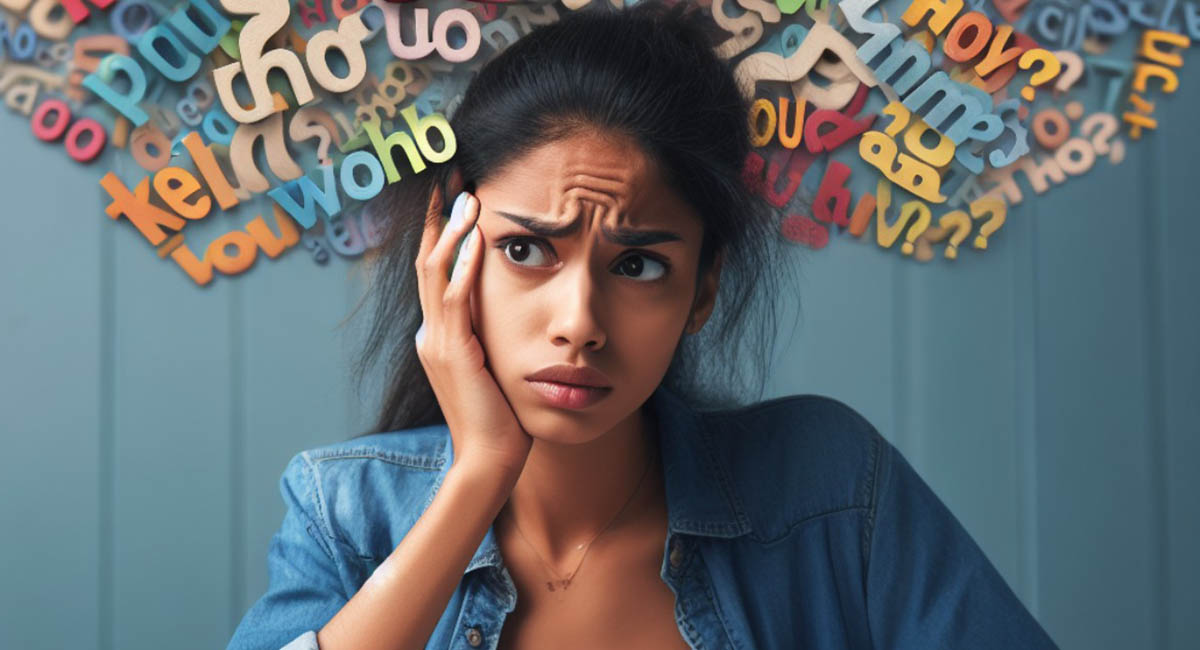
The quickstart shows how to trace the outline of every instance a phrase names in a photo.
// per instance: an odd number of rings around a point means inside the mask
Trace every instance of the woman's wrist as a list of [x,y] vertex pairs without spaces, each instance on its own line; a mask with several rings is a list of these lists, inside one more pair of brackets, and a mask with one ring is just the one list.
[[459,481],[470,484],[472,489],[503,496],[498,503],[503,504],[507,499],[523,468],[523,463],[518,464],[508,459],[500,459],[485,453],[465,453],[461,456],[457,456],[447,474],[447,481]]

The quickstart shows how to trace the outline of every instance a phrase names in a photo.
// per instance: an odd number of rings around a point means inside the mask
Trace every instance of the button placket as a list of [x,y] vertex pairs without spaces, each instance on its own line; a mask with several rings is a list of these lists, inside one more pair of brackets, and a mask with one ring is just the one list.
[[671,562],[670,573],[678,577],[677,606],[678,613],[677,622],[685,639],[692,648],[724,648],[743,647],[732,640],[728,621],[718,614],[716,596],[701,550],[695,547],[692,539],[675,539],[672,544],[668,560],[678,559],[678,566]]
[[675,535],[669,540],[666,567],[669,576],[665,576],[672,590],[676,595],[676,624],[682,637],[687,643],[690,648],[701,648],[706,647],[700,636],[700,631],[696,629],[690,617],[693,586],[685,579],[684,570],[687,558],[686,545],[681,535]]
[[680,542],[675,541],[672,546],[669,558],[669,562],[674,569],[678,569],[682,565],[684,558],[684,554]]
[[514,603],[513,595],[509,593],[507,587],[499,578],[501,571],[490,565],[485,569],[469,572],[466,577],[467,583],[463,602],[456,626],[460,633],[452,637],[451,648],[461,649],[470,648],[495,648],[498,638],[498,632],[502,626],[507,612],[512,611]]
[[683,565],[685,558],[685,552],[682,541],[680,537],[675,537],[671,543],[668,559],[672,572],[677,573]]

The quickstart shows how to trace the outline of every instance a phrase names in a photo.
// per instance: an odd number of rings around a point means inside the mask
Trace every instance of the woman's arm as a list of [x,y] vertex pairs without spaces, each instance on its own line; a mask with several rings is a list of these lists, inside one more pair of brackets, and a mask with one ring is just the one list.
[[[316,487],[311,462],[302,454],[297,454],[290,461],[281,476],[279,484],[286,510],[281,526],[271,539],[267,557],[269,584],[266,593],[257,600],[244,615],[228,645],[228,650],[276,650],[333,616],[346,602],[341,574],[340,556],[331,538],[321,530],[315,518],[316,508],[315,499]],[[297,646],[289,645],[288,650],[294,650]]]
[[881,437],[870,529],[868,533],[867,604],[873,647],[894,650],[971,650],[1052,649],[1058,648],[1003,579],[968,533],[895,447]]
[[320,650],[415,649],[424,648],[473,555],[511,492],[517,477],[487,464],[455,461],[430,505],[392,553],[377,569],[357,593],[317,634]]
[[347,598],[341,577],[344,567],[336,544],[316,523],[316,487],[312,467],[303,455],[295,456],[279,480],[287,510],[280,530],[273,536],[268,555],[269,589],[246,613],[228,645],[228,650],[326,650],[380,648],[424,648],[474,553],[512,489],[517,476],[486,462],[456,459],[430,505],[389,556],[351,598]]

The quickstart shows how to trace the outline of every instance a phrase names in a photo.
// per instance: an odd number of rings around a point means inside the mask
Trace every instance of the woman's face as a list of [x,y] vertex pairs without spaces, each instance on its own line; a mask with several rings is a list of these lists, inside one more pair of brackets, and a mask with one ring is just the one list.
[[[698,293],[695,281],[703,231],[700,219],[666,184],[635,142],[624,137],[591,132],[542,146],[510,164],[475,189],[481,206],[478,222],[483,238],[483,263],[471,298],[473,327],[485,351],[489,367],[523,427],[533,437],[564,443],[584,443],[608,432],[640,407],[662,380],[683,332],[697,332],[711,312],[720,262],[701,280]],[[590,367],[602,373],[609,388],[595,402],[583,407],[556,406],[526,377],[555,364]]]

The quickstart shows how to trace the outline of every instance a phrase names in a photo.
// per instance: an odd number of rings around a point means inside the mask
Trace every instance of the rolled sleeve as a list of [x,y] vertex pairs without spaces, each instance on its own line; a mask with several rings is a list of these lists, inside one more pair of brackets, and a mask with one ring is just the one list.
[[905,459],[889,442],[880,436],[874,499],[865,546],[867,554],[866,590],[869,625],[874,647],[894,650],[971,649],[976,650],[1057,649],[1055,643],[1026,608],[958,520]]
[[234,633],[226,650],[317,650],[316,632],[347,603],[340,575],[334,540],[318,525],[319,517],[317,482],[311,461],[302,453],[292,458],[280,478],[280,491],[286,506],[286,512],[281,526],[270,541],[267,560],[269,582],[267,590],[247,611]]
[[280,650],[319,650],[316,633],[316,631],[312,630],[305,632],[282,648]]

